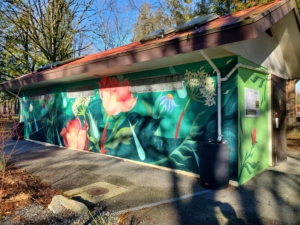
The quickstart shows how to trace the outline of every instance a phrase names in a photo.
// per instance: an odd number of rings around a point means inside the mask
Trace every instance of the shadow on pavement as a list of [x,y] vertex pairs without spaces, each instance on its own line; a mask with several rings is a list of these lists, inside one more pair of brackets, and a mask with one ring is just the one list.
[[[125,160],[97,154],[54,147],[47,147],[30,142],[22,141],[22,152],[13,156],[12,161],[15,165],[39,176],[44,180],[50,183],[55,187],[66,191],[98,182],[104,182],[128,189],[127,192],[111,197],[97,204],[111,212],[125,212],[121,214],[145,224],[221,224],[300,224],[300,207],[299,203],[300,195],[300,157],[296,154],[277,167],[268,169],[241,187],[236,188],[232,186],[222,190],[208,191],[200,186],[198,178],[130,162]],[[288,163],[293,163],[293,171],[286,169]],[[166,202],[171,199],[175,201]]]

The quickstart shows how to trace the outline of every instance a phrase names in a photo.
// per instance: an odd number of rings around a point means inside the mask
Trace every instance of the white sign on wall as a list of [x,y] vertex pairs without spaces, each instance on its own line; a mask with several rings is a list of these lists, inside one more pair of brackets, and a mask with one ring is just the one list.
[[245,89],[245,117],[259,117],[260,115],[260,110],[259,106],[260,104],[260,100],[259,91],[254,89],[246,88]]

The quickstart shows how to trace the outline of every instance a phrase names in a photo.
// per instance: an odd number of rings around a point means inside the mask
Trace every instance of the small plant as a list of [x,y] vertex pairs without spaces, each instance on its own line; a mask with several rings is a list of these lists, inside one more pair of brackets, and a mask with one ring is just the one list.
[[88,211],[90,215],[92,223],[92,224],[97,225],[137,225],[141,223],[142,221],[143,220],[139,220],[133,215],[130,216],[128,212],[126,212],[118,216],[115,215],[108,212],[102,212],[98,215],[94,216],[91,212],[92,211]]
[[113,216],[107,212],[103,212],[98,215],[94,216],[93,215],[91,212],[92,211],[88,211],[90,215],[90,216],[92,219],[93,224],[98,225],[115,225],[119,224],[118,218],[117,218]]
[[[0,200],[2,199],[2,195],[4,192],[4,182],[6,174],[7,167],[7,163],[11,157],[15,150],[17,144],[20,137],[18,136],[16,141],[10,151],[5,151],[5,147],[7,146],[8,142],[12,137],[13,134],[18,134],[20,131],[16,125],[16,121],[18,118],[13,113],[11,109],[10,109],[8,114],[4,114],[3,111],[0,115]],[[11,100],[11,106],[16,100],[17,102],[17,97],[18,95],[17,94],[13,100]]]

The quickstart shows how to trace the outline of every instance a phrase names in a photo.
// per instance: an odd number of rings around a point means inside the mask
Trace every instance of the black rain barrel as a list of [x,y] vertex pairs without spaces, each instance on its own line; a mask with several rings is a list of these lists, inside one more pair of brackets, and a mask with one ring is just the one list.
[[230,150],[228,146],[227,142],[206,142],[198,144],[198,153],[199,158],[199,167],[200,183],[203,187],[214,190],[227,188],[229,183],[229,179],[230,157]]
[[24,122],[20,122],[18,123],[13,126],[12,137],[13,140],[20,140],[24,138]]

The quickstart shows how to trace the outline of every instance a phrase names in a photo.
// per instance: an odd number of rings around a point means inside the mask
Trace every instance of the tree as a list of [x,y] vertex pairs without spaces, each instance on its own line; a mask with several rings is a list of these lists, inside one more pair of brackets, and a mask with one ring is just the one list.
[[94,18],[94,25],[96,29],[92,30],[93,43],[97,48],[99,50],[106,50],[127,44],[129,41],[129,36],[131,35],[133,24],[133,15],[131,11],[130,5],[128,5],[126,1],[119,2],[114,0],[101,0],[95,4],[96,8],[96,15]]
[[[12,42],[19,52],[23,54],[25,61],[21,62],[31,69],[28,71],[34,71],[37,63],[41,63],[43,56],[47,63],[50,63],[64,60],[74,56],[78,52],[82,51],[86,46],[82,46],[79,48],[74,48],[73,44],[77,36],[84,33],[88,28],[88,18],[92,15],[90,12],[93,0],[4,0],[0,5],[0,12],[5,20],[12,24],[15,30],[12,35],[7,35],[6,43]],[[19,59],[13,52],[9,53]]]
[[163,10],[160,8],[156,9],[153,13],[150,7],[152,6],[145,2],[144,3],[139,10],[137,21],[134,25],[132,41],[136,41],[140,40],[146,35],[156,30],[158,30],[173,25],[173,22],[170,16],[164,14]]

